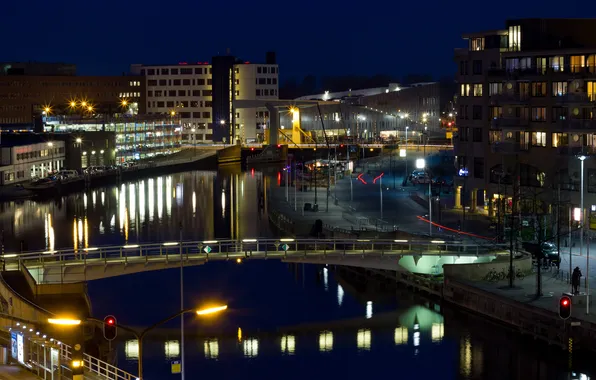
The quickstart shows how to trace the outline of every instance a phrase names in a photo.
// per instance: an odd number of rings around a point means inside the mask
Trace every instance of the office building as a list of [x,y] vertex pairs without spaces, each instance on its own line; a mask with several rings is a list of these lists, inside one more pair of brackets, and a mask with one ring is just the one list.
[[75,115],[85,116],[122,114],[127,113],[144,113],[143,104],[139,105],[140,98],[144,91],[143,84],[137,77],[127,76],[90,76],[56,75],[61,72],[73,73],[69,67],[61,69],[62,66],[44,66],[29,68],[25,64],[21,70],[16,68],[3,70],[0,76],[0,126],[4,130],[29,130],[37,128],[37,132],[41,131],[43,122],[41,115],[52,116]]
[[[494,216],[511,210],[513,192],[519,194],[521,212],[555,214],[559,211],[564,219],[568,213],[568,206],[575,207],[579,206],[579,188],[582,175],[578,156],[589,156],[596,153],[596,35],[592,32],[596,27],[596,19],[522,19],[507,21],[503,30],[484,31],[463,35],[469,47],[455,50],[455,60],[458,66],[457,81],[459,85],[458,112],[458,136],[454,139],[458,173],[456,180],[456,207],[469,206],[472,212],[483,205]],[[588,158],[585,162],[586,209],[596,209],[596,161]],[[563,210],[559,207],[563,202],[568,203]],[[530,203],[523,200],[530,197],[534,198]]]
[[1,135],[1,146],[0,185],[6,185],[29,181],[33,178],[44,177],[54,171],[64,169],[65,151],[65,146],[64,142],[41,134],[33,134],[29,133],[21,134],[6,133]]
[[235,109],[233,105],[234,100],[259,100],[278,99],[278,68],[274,53],[268,53],[265,63],[259,64],[242,61],[229,55],[213,57],[212,62],[183,62],[167,65],[146,65],[136,64],[131,66],[131,73],[144,77],[146,110],[148,114],[165,115],[175,115],[180,118],[183,128],[186,142],[251,142],[262,139],[269,114],[265,108],[249,108]]

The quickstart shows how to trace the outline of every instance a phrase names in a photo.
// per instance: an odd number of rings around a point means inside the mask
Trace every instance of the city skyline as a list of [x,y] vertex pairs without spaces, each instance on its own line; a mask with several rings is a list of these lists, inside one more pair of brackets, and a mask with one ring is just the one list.
[[[261,61],[262,51],[277,51],[281,81],[310,74],[318,75],[384,74],[402,76],[411,73],[427,73],[437,77],[454,74],[456,68],[452,59],[453,47],[463,47],[460,35],[469,31],[498,29],[504,19],[530,17],[579,17],[596,12],[596,5],[572,1],[565,10],[554,12],[547,7],[551,2],[530,1],[518,5],[514,12],[505,8],[477,17],[475,4],[467,1],[456,8],[438,1],[384,6],[383,14],[396,16],[381,21],[375,13],[381,9],[375,6],[359,9],[355,19],[356,8],[332,3],[317,4],[306,2],[292,12],[282,11],[273,3],[263,2],[252,9],[240,3],[226,17],[231,26],[223,28],[219,17],[200,17],[206,14],[224,14],[223,4],[200,6],[182,3],[174,9],[159,9],[161,20],[179,25],[175,28],[155,28],[157,4],[144,3],[141,9],[138,5],[107,2],[100,6],[70,2],[49,4],[36,0],[25,6],[15,2],[7,5],[6,14],[13,15],[0,26],[0,33],[14,37],[4,39],[0,61],[36,61],[69,62],[77,64],[79,75],[117,75],[127,71],[131,63],[173,63],[181,61],[207,60],[230,49],[231,54],[247,61]],[[40,22],[33,22],[24,27],[20,20],[30,17],[30,9],[35,9]],[[115,19],[122,21],[121,27],[105,27]],[[270,10],[270,24],[264,17],[263,10]],[[79,14],[91,15],[83,18]]]

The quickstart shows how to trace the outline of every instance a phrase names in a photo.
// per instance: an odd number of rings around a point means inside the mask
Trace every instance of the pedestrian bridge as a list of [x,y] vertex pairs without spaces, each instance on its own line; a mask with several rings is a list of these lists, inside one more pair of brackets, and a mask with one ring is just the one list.
[[25,266],[37,284],[82,282],[135,273],[172,268],[201,265],[211,260],[231,260],[276,259],[288,262],[340,265],[377,269],[408,271],[419,274],[441,274],[443,264],[456,264],[490,262],[501,254],[507,254],[506,247],[494,244],[480,245],[463,242],[446,242],[442,240],[316,239],[284,239],[256,239],[165,242],[144,244],[129,244],[117,246],[104,246],[48,251],[27,252],[20,254],[9,253],[2,255],[7,270],[17,270]]

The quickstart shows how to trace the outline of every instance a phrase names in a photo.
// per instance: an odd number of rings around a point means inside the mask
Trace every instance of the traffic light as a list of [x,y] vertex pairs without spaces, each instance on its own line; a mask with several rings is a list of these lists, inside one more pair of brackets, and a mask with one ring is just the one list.
[[564,319],[568,319],[571,315],[571,311],[572,303],[570,297],[566,296],[562,296],[559,302],[559,314],[560,318]]
[[103,332],[104,336],[105,339],[110,341],[115,339],[117,335],[117,325],[116,318],[111,315],[104,318]]

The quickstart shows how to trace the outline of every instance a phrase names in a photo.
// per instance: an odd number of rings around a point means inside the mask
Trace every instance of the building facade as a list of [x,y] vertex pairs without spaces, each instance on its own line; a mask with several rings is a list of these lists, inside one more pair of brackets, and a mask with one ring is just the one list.
[[92,116],[99,114],[112,114],[132,112],[144,113],[143,109],[139,102],[144,90],[138,78],[129,76],[83,76],[61,75],[0,75],[0,126],[5,129],[15,125],[22,125],[24,130],[28,126],[32,128],[36,117],[42,114],[47,114],[51,116],[68,115]]
[[512,194],[519,194],[518,201],[533,196],[532,207],[537,208],[539,213],[554,214],[562,208],[553,206],[565,203],[563,217],[567,215],[567,208],[579,206],[579,192],[581,177],[585,175],[586,209],[596,208],[596,161],[585,159],[586,170],[581,174],[579,157],[596,154],[596,35],[590,32],[596,27],[596,19],[523,19],[507,21],[503,30],[481,32],[464,35],[469,45],[464,49],[455,49],[455,60],[458,66],[457,81],[459,85],[458,110],[458,135],[454,142],[459,176],[455,178],[456,190],[456,207],[470,206],[472,212],[483,205],[492,213],[502,213],[512,206]]
[[238,141],[247,142],[256,141],[263,132],[263,127],[267,122],[268,114],[265,108],[255,108],[235,109],[233,105],[234,100],[247,100],[278,99],[278,67],[273,53],[268,53],[266,63],[258,64],[241,61],[231,56],[221,56],[213,57],[212,62],[199,62],[195,63],[183,62],[167,65],[144,65],[136,64],[131,66],[131,72],[144,78],[145,90],[145,105],[147,114],[166,115],[175,115],[179,117],[184,128],[185,141],[211,142],[233,142]]
[[[182,130],[179,118],[157,115],[146,115],[104,119],[64,117],[50,118],[46,124],[46,132],[58,135],[69,134],[73,136],[75,142],[80,141],[81,166],[106,165],[120,164],[130,161],[175,153],[181,149],[181,143]],[[115,137],[115,144],[111,140],[112,133]]]
[[52,139],[48,139],[48,136],[37,134],[3,134],[1,137],[1,161],[0,170],[1,174],[0,178],[2,185],[8,185],[28,181],[34,178],[44,177],[55,171],[60,170],[64,168],[65,153],[65,146],[63,141]]

